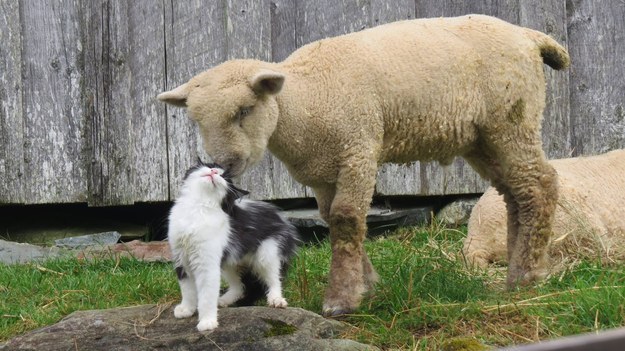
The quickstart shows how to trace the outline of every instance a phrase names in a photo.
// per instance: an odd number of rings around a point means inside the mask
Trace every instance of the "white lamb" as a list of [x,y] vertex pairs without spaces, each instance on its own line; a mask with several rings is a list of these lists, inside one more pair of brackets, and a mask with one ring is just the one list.
[[159,95],[159,99],[173,105],[186,107],[189,114],[199,125],[206,152],[236,176],[248,170],[268,149],[283,162],[296,180],[313,188],[322,217],[329,224],[332,252],[330,275],[323,308],[326,315],[340,315],[358,308],[363,293],[375,283],[377,276],[363,248],[366,229],[365,219],[374,193],[377,169],[384,162],[438,161],[449,163],[457,156],[463,157],[483,176],[504,193],[511,213],[518,217],[508,234],[515,242],[508,270],[509,286],[532,282],[543,277],[546,268],[544,262],[557,195],[556,173],[548,163],[542,150],[540,129],[545,100],[543,62],[555,69],[567,68],[570,60],[566,50],[548,35],[483,15],[469,15],[464,17],[424,19],[397,22],[358,32],[314,42],[299,49],[282,62],[274,63],[251,60],[231,60],[205,71],[179,87]]

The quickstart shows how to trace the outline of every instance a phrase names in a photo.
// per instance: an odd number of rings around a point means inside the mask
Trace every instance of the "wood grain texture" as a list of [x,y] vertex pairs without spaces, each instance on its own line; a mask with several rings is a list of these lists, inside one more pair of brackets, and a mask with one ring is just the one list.
[[[0,0],[0,197],[0,204],[86,202],[92,205],[119,205],[147,201],[168,201],[176,197],[182,174],[200,155],[207,160],[198,131],[183,109],[166,107],[154,98],[159,92],[177,86],[198,73],[231,58],[251,58],[280,61],[308,42],[403,19],[483,13],[545,32],[569,48],[573,66],[567,71],[554,71],[546,66],[547,102],[543,123],[543,147],[550,158],[602,153],[625,145],[625,4],[620,0],[596,2],[584,0],[553,1],[523,0],[392,0],[230,0],[210,1],[141,0],[129,2],[121,0],[63,0],[21,1]],[[483,192],[487,184],[459,157],[449,168],[433,163],[381,166],[376,191],[377,195],[433,195]],[[310,197],[313,192],[293,180],[282,163],[268,154],[260,164],[240,179],[241,185],[251,190],[254,198],[267,199]]]
[[156,95],[165,90],[165,64],[164,1],[134,0],[128,2],[129,36],[129,45],[131,53],[128,63],[132,74],[130,96],[132,104],[132,115],[125,116],[132,121],[133,143],[133,156],[132,160],[134,172],[133,187],[134,200],[143,202],[164,201],[170,199],[169,194],[167,124],[165,105],[156,99]]
[[22,94],[23,90],[22,81],[22,62],[21,49],[22,45],[19,3],[11,0],[0,0],[0,50],[0,203],[25,203],[24,188],[24,144],[23,107]]
[[130,98],[131,74],[130,67],[128,63],[130,54],[128,36],[128,2],[120,0],[89,1],[85,15],[87,34],[85,44],[85,57],[86,107],[89,135],[88,142],[90,146],[89,179],[89,205],[124,205],[134,203],[134,174],[137,169],[133,161],[133,145],[132,102]]
[[416,18],[437,17],[445,17],[460,16],[470,14],[484,14],[497,17],[512,23],[519,24],[519,6],[520,0],[475,0],[471,1],[459,0],[416,0]]
[[[569,76],[570,68],[562,71],[556,71],[545,65],[544,69],[546,82],[546,105],[543,115],[542,131],[543,139],[543,148],[550,159],[570,157],[572,153],[570,129]],[[520,14],[519,24],[523,26],[541,31],[551,36],[566,48],[568,44],[567,32],[566,5],[564,1],[557,1],[525,0],[520,2],[519,8]]]
[[[265,61],[271,61],[271,30],[269,1],[247,0],[239,1],[227,0],[225,12],[226,22],[226,59],[257,59]],[[250,191],[250,198],[261,199],[270,199],[274,197],[272,171],[273,159],[267,151],[262,160],[234,182],[239,186]]]
[[60,1],[56,0],[20,2],[20,18],[22,25],[22,58],[24,142],[24,175],[22,183],[25,203],[85,202],[87,185],[86,154],[83,149],[84,112],[81,99],[83,91],[82,80],[83,76],[82,67],[83,55],[81,37],[81,2],[77,0]]
[[[222,1],[214,1],[208,2],[200,0],[185,1],[165,0],[165,19],[166,89],[172,89],[185,82],[193,76],[227,59],[226,10],[226,4]],[[206,160],[210,159],[203,150],[198,128],[187,115],[184,109],[167,106],[167,143],[168,147],[170,199],[174,199],[177,195],[184,173],[191,165],[195,163],[198,156]]]
[[588,155],[601,153],[614,149],[625,147],[625,2],[616,0],[598,2],[573,0],[567,2],[567,27],[572,65],[570,73],[571,142],[573,149],[573,155]]

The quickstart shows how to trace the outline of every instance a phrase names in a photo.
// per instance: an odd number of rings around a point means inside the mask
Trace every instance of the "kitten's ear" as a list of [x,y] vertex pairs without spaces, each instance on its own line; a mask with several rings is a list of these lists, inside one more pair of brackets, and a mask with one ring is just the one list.
[[245,190],[235,187],[237,186],[231,185],[231,188],[233,192],[235,195],[235,199],[238,199],[249,194],[249,192]]
[[159,100],[175,106],[182,107],[187,107],[187,100],[190,90],[188,83],[185,83],[172,90],[161,93],[157,97]]

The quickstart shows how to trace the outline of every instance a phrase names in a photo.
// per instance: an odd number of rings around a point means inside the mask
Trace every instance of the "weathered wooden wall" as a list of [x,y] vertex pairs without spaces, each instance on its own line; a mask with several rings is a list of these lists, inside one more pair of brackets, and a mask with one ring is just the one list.
[[[168,108],[154,99],[159,92],[178,85],[199,72],[230,58],[252,58],[280,61],[298,47],[315,40],[402,19],[484,13],[548,33],[569,48],[573,65],[568,71],[555,72],[547,68],[548,98],[543,127],[544,147],[550,158],[594,154],[625,146],[625,3],[621,0],[500,0],[224,0],[214,1],[192,0],[0,0],[0,203],[22,204],[87,202],[91,205],[122,205],[136,202],[167,201],[175,197],[182,173],[198,155],[204,156],[198,132],[182,109]],[[432,195],[482,192],[486,184],[459,158],[446,169],[435,163],[416,163],[408,166],[386,165],[379,171],[377,193],[384,195]],[[312,192],[292,180],[280,162],[269,155],[240,181],[259,199],[309,197]]]

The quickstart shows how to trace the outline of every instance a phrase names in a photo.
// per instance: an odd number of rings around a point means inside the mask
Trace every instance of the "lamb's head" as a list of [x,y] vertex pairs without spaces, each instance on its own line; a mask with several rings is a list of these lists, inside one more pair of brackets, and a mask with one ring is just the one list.
[[164,92],[157,96],[160,100],[176,106],[186,107],[191,118],[198,123],[205,150],[217,163],[224,165],[233,176],[238,176],[261,159],[271,136],[276,127],[279,114],[276,96],[281,90],[285,76],[272,68],[273,64],[251,60],[232,60],[219,65],[196,76],[186,83],[170,91]]

